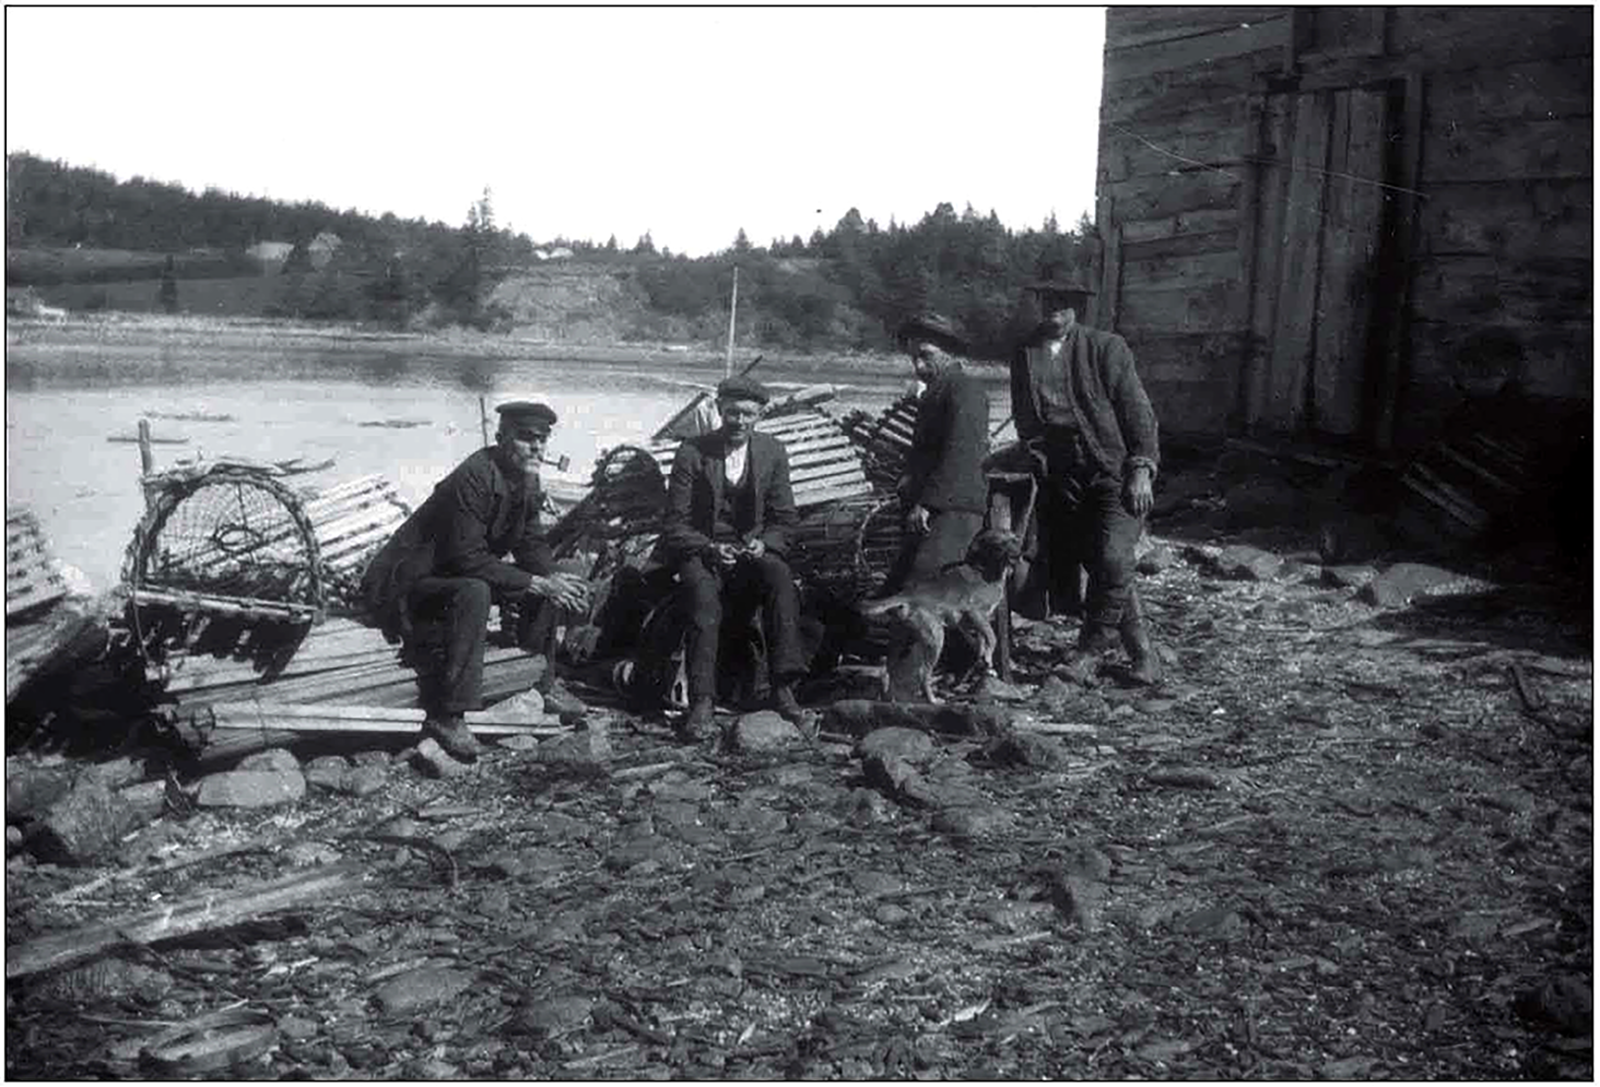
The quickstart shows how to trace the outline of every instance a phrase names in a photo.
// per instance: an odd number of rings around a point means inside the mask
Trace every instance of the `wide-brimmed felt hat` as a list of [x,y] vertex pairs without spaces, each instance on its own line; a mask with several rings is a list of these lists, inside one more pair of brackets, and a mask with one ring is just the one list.
[[1097,293],[1090,287],[1083,283],[1052,278],[1030,281],[1023,286],[1025,290],[1044,296],[1092,296]]
[[556,422],[558,417],[556,412],[546,404],[534,401],[518,400],[497,405],[495,409],[502,419],[502,426],[514,432],[547,435]]
[[745,375],[736,375],[719,382],[716,388],[716,399],[721,400],[746,400],[764,404],[768,403],[770,395],[766,387],[753,378]]
[[938,314],[924,313],[907,319],[896,329],[895,341],[904,348],[919,342],[931,343],[944,350],[964,354],[969,350],[966,341],[949,320]]

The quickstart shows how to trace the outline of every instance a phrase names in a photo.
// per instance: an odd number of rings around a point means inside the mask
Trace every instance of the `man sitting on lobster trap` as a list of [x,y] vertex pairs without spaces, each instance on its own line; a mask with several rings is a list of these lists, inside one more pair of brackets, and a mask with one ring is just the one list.
[[[797,521],[786,450],[780,441],[753,428],[769,398],[764,386],[747,376],[736,376],[719,383],[715,400],[722,425],[714,431],[686,439],[675,453],[662,531],[652,559],[675,576],[673,628],[686,631],[685,662],[689,710],[677,727],[683,737],[696,740],[712,729],[719,667],[730,671],[731,661],[718,659],[725,617],[731,631],[746,631],[755,613],[761,616],[773,708],[794,724],[805,726],[809,718],[794,696],[793,685],[807,670],[800,636],[798,594],[787,558],[789,533]],[[644,647],[651,657],[676,649],[663,643]],[[640,663],[658,670],[665,662],[654,658]]]
[[[446,477],[371,560],[362,579],[362,599],[389,638],[403,640],[408,658],[418,669],[426,732],[453,756],[472,761],[482,749],[464,722],[464,712],[478,709],[482,700],[483,660],[491,604],[518,605],[520,613],[551,630],[557,609],[586,612],[591,590],[584,579],[555,571],[542,524],[543,495],[537,473],[556,413],[544,403],[516,401],[496,407],[501,419],[494,445],[476,451]],[[519,633],[524,645],[537,636],[525,628]]]

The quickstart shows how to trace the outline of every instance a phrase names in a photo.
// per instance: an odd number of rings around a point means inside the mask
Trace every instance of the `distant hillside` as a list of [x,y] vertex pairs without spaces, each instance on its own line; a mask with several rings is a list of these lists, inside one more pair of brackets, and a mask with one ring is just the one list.
[[739,275],[738,341],[788,351],[880,349],[889,346],[893,331],[906,317],[932,309],[955,322],[979,357],[1002,358],[1039,317],[1021,285],[1042,274],[1086,276],[1094,265],[1096,240],[1087,220],[1063,232],[1052,218],[1037,229],[1009,230],[995,216],[942,203],[913,225],[880,225],[851,208],[830,231],[754,246],[740,229],[729,249],[694,260],[657,250],[647,233],[631,249],[557,237],[541,244],[497,226],[489,190],[469,205],[462,226],[340,211],[310,201],[291,205],[210,190],[200,194],[138,177],[123,183],[108,174],[15,152],[7,156],[7,289],[30,290],[47,305],[70,309],[125,309],[368,323],[407,329],[463,325],[573,343],[659,342],[717,344],[726,338],[735,269]]

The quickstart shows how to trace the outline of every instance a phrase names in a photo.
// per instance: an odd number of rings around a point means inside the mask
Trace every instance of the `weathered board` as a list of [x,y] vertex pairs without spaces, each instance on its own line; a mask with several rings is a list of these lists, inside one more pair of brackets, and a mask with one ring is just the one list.
[[6,511],[6,567],[5,612],[8,622],[14,617],[37,611],[59,600],[66,595],[67,589],[54,556],[33,512],[23,507],[13,507]]

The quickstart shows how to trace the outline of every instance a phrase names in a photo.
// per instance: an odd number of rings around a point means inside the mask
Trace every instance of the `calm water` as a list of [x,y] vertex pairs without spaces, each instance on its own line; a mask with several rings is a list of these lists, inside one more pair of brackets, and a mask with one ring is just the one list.
[[[442,475],[480,445],[479,394],[494,402],[523,396],[547,400],[561,415],[548,455],[571,457],[570,472],[545,471],[552,486],[582,485],[603,449],[644,440],[695,394],[695,386],[715,383],[722,367],[670,358],[657,362],[538,361],[430,354],[425,345],[295,344],[208,341],[202,334],[173,334],[153,343],[46,344],[9,337],[6,374],[6,502],[33,507],[61,560],[83,572],[96,589],[114,584],[142,509],[137,445],[108,443],[108,435],[134,435],[140,415],[184,413],[227,414],[231,422],[151,419],[153,435],[189,438],[188,444],[154,447],[158,468],[202,452],[207,458],[228,454],[264,460],[337,458],[331,470],[291,478],[291,484],[323,487],[375,472],[387,476],[407,502],[418,504]],[[763,362],[757,376],[779,388],[831,382],[840,390],[830,410],[880,410],[904,391],[910,372],[865,373],[842,364],[784,368]],[[423,420],[413,428],[362,427],[363,421]]]

